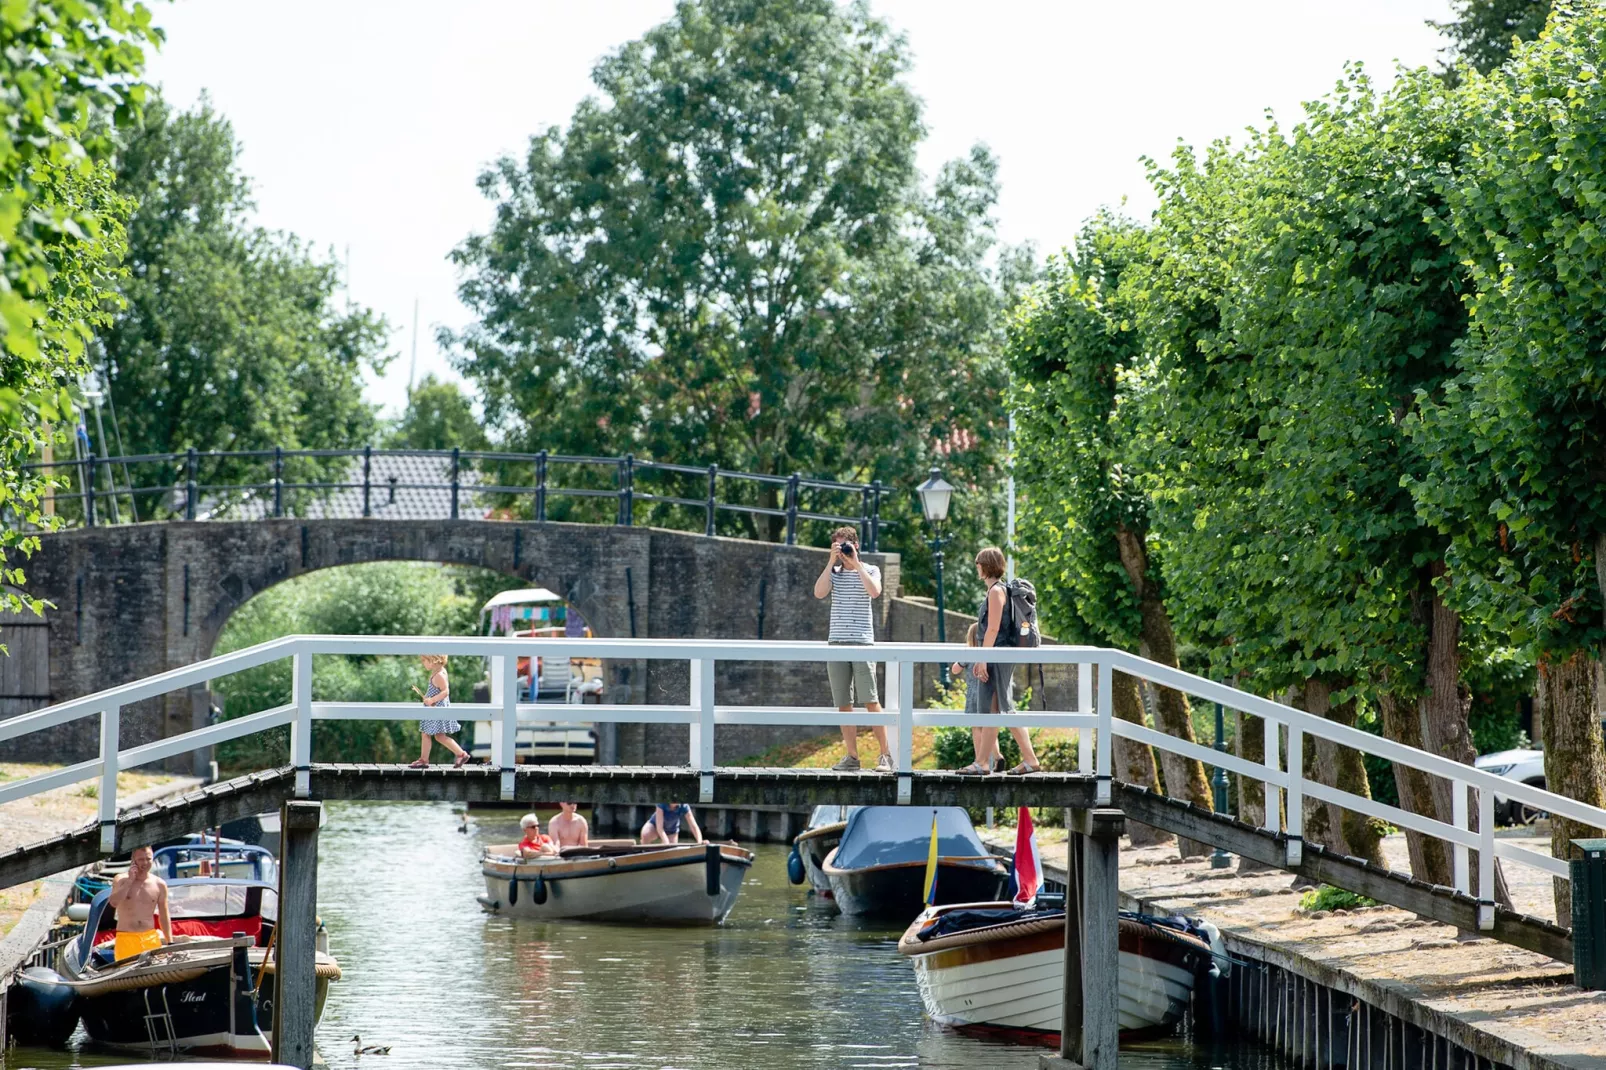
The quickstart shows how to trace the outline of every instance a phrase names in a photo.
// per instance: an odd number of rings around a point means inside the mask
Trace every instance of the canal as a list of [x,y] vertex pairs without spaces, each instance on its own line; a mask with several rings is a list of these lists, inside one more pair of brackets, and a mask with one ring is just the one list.
[[[484,915],[474,898],[484,890],[476,862],[482,844],[518,839],[516,812],[476,813],[465,835],[448,804],[334,803],[320,843],[320,909],[345,978],[332,987],[317,1045],[328,1066],[342,1070],[535,1067],[706,1068],[1035,1068],[1041,1049],[960,1035],[925,1021],[909,964],[894,950],[899,932],[846,919],[786,881],[784,847],[761,845],[733,913],[716,929],[650,928],[578,923],[542,924]],[[1122,1050],[1122,1068],[1277,1068],[1284,1065],[1261,1050],[1202,1050],[1181,1039]],[[61,1053],[17,1049],[3,1065],[52,1070],[120,1061],[88,1051]],[[350,1038],[357,1035],[366,1043],[392,1046],[388,1057],[355,1056]]]

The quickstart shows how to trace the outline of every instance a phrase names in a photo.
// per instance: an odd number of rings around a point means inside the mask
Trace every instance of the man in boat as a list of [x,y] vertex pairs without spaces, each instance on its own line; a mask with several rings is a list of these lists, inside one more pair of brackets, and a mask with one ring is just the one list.
[[577,804],[570,802],[560,802],[561,813],[551,819],[549,826],[550,837],[560,851],[564,847],[583,846],[588,845],[588,824],[585,818],[577,814]]
[[529,813],[522,817],[520,822],[524,835],[518,846],[519,857],[523,859],[534,857],[557,855],[558,849],[550,837],[541,834],[538,815]]
[[683,819],[689,827],[694,843],[703,843],[703,836],[691,808],[687,803],[673,803],[667,804],[657,804],[651,817],[641,830],[640,841],[644,845],[657,841],[669,845],[677,844],[681,824]]
[[[872,602],[883,591],[879,568],[861,559],[857,529],[844,525],[832,532],[830,558],[814,585],[814,597],[831,600],[828,642],[834,645],[872,645],[874,641]],[[872,714],[881,711],[872,661],[828,661],[827,668],[833,700],[839,712],[851,713],[855,698]],[[856,725],[842,725],[841,729],[846,755],[833,768],[839,771],[860,770]],[[880,752],[875,768],[879,772],[895,772],[884,726],[872,728]]]
[[133,850],[128,872],[115,878],[108,900],[116,915],[115,959],[120,961],[171,943],[173,939],[168,904],[168,888],[164,879],[152,873],[153,851],[148,845]]

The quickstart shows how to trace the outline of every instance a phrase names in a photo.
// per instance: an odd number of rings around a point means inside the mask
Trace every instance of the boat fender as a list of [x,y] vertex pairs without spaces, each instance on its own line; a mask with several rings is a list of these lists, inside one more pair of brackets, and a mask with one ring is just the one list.
[[497,911],[500,905],[499,901],[491,899],[485,896],[476,896],[476,901],[485,909],[491,911]]
[[516,877],[509,880],[509,884],[508,901],[510,906],[516,905],[518,898],[518,881]]
[[16,1043],[25,1047],[64,1048],[77,1026],[79,1019],[78,992],[55,971],[45,967],[34,966],[24,970],[7,994],[5,1032]]
[[720,849],[718,844],[710,843],[705,845],[706,875],[706,893],[711,897],[717,897],[721,891],[721,872],[722,862]]
[[1231,968],[1231,960],[1225,948],[1224,941],[1217,926],[1207,921],[1200,921],[1197,927],[1210,945],[1215,967],[1223,978],[1230,976]]
[[531,883],[531,901],[537,905],[542,905],[546,903],[548,898],[548,890],[545,879],[539,873]]
[[71,922],[82,923],[86,922],[88,918],[90,910],[90,904],[86,903],[72,903],[67,906],[66,915]]
[[787,872],[790,883],[794,885],[802,885],[806,879],[806,870],[795,843],[788,856],[787,865]]

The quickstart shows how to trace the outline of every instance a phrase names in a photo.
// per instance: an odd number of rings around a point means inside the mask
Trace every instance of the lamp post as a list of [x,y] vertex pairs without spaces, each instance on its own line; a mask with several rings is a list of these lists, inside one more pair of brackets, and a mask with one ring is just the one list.
[[[1217,814],[1225,814],[1227,809],[1227,792],[1228,782],[1225,769],[1219,763],[1214,769],[1212,779],[1214,791],[1214,808]],[[1218,752],[1225,753],[1226,747],[1224,728],[1224,713],[1222,704],[1218,702],[1215,706],[1215,748]],[[1231,855],[1218,845],[1213,851],[1210,858],[1210,869],[1227,869],[1231,864]]]
[[[946,643],[943,567],[943,547],[948,540],[942,533],[941,526],[946,519],[955,487],[944,480],[938,468],[933,465],[928,479],[917,488],[924,516],[933,531],[927,541],[932,550],[935,575],[938,643]],[[940,669],[942,687],[946,689],[951,685],[949,665],[944,660]]]

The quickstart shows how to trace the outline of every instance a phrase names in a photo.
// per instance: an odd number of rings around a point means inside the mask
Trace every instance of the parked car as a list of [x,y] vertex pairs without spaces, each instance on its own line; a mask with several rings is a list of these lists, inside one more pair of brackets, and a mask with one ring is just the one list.
[[[1542,748],[1518,748],[1479,756],[1473,765],[1478,769],[1525,784],[1543,789],[1547,787],[1545,776]],[[1532,808],[1523,803],[1495,794],[1496,823],[1510,825],[1526,825],[1545,815],[1545,811]],[[1603,732],[1606,732],[1606,717],[1602,717]]]

